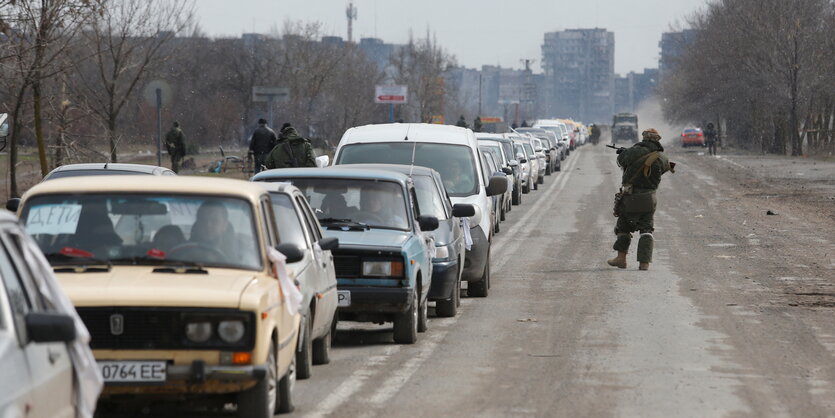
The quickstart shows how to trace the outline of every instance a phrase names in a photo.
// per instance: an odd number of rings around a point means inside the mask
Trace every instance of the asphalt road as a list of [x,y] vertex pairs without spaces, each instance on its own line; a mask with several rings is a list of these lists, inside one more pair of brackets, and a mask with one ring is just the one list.
[[[765,216],[765,207],[728,170],[739,170],[732,159],[718,159],[672,149],[673,160],[679,163],[677,174],[665,175],[659,194],[655,259],[650,271],[638,271],[633,246],[627,271],[605,266],[604,261],[613,255],[611,201],[620,179],[613,152],[601,146],[584,146],[565,161],[563,171],[552,176],[510,213],[494,241],[492,287],[488,299],[464,298],[457,318],[431,318],[429,329],[414,346],[393,344],[389,327],[363,326],[342,323],[330,365],[314,367],[312,379],[296,383],[294,417],[348,416],[357,417],[474,416],[831,416],[835,408],[835,327],[833,281],[835,274],[835,216],[830,213]],[[796,292],[798,283],[814,287],[815,292]]]

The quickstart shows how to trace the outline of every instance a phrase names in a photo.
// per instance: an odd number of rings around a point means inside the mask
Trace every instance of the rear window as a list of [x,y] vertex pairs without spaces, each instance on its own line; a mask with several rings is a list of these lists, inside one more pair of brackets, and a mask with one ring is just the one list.
[[335,164],[372,164],[377,163],[386,164],[417,165],[432,168],[439,172],[446,188],[450,196],[469,196],[478,193],[478,176],[473,155],[469,147],[464,145],[410,142],[400,142],[396,143],[371,143],[346,145],[342,148]]

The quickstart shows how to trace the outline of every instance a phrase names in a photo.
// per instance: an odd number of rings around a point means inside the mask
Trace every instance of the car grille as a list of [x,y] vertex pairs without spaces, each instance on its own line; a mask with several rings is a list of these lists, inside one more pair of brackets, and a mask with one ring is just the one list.
[[[244,337],[242,341],[234,344],[229,344],[214,338],[206,343],[200,344],[189,341],[184,335],[185,324],[183,314],[205,315],[215,315],[227,313],[240,315],[242,311],[222,309],[188,308],[103,307],[91,308],[80,307],[77,311],[91,335],[91,349],[153,350],[164,349],[217,350],[248,350],[252,348],[254,340],[251,330],[247,330],[250,338]],[[121,331],[114,329],[114,317],[120,317]]]

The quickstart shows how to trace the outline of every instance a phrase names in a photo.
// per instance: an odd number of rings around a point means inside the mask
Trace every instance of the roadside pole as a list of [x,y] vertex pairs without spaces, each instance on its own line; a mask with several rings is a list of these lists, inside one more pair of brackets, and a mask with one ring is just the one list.
[[393,104],[389,104],[389,121],[390,123],[394,123],[394,115],[395,105],[392,103]]
[[161,118],[162,96],[162,88],[156,88],[155,91],[156,98],[157,134],[157,165],[161,167],[161,142],[162,144],[161,135]]
[[376,85],[375,92],[374,102],[378,104],[389,104],[389,123],[395,123],[395,104],[403,104],[407,103],[408,91],[408,87],[403,85],[385,84],[387,85]]

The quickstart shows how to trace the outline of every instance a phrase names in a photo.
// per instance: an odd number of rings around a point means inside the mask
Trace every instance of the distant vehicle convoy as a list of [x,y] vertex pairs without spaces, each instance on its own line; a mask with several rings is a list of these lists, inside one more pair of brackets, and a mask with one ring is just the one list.
[[[333,167],[273,169],[256,174],[251,181],[176,176],[164,167],[130,164],[72,164],[55,169],[21,198],[6,202],[47,259],[91,336],[90,347],[105,386],[98,407],[119,412],[121,400],[130,399],[132,405],[189,397],[217,410],[233,403],[239,417],[270,417],[277,412],[292,412],[295,380],[313,376],[313,365],[329,363],[338,321],[392,323],[395,343],[412,344],[429,328],[429,303],[438,317],[457,316],[463,280],[469,297],[487,297],[491,286],[491,246],[513,208],[561,167],[561,161],[585,141],[586,127],[572,120],[538,120],[535,127],[499,134],[485,134],[454,126],[402,123],[354,127],[345,132],[337,148]],[[67,319],[56,316],[26,322],[32,351],[75,338]],[[72,364],[58,361],[50,387],[56,410],[41,410],[33,416],[72,416]],[[0,398],[0,412],[40,395],[36,389]],[[11,365],[23,354],[0,350],[0,364]],[[0,331],[21,326],[0,315]],[[16,382],[36,382],[12,367]],[[40,322],[58,333],[48,337],[38,327]],[[0,310],[8,304],[0,292]],[[4,233],[4,218],[0,215],[0,235]]]

